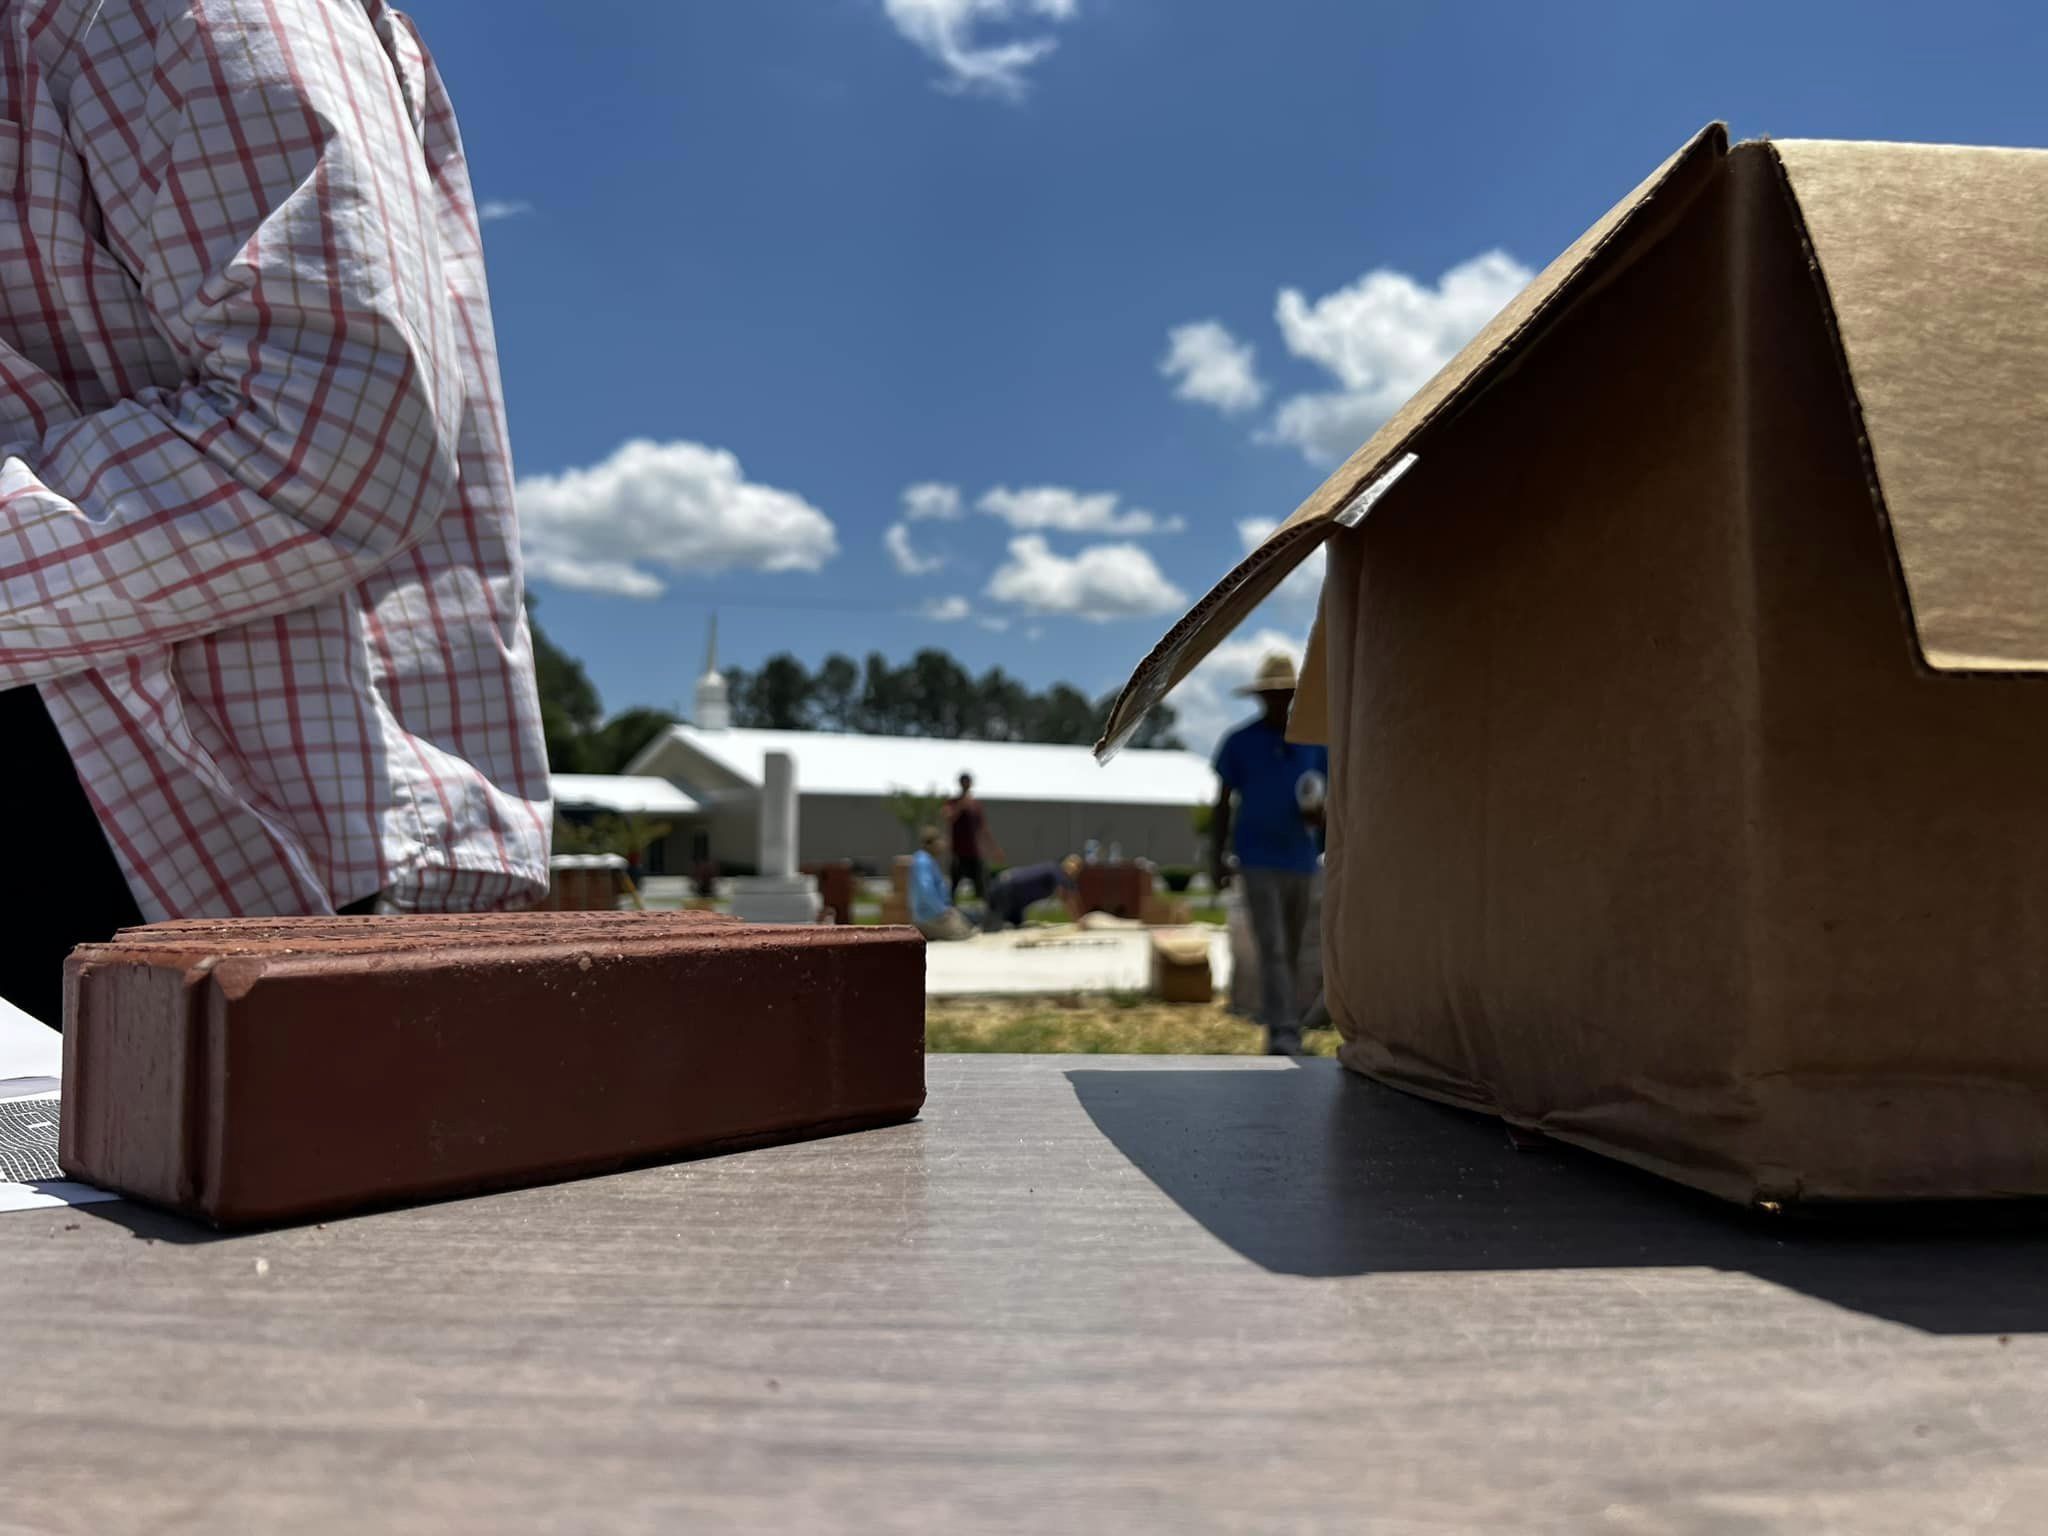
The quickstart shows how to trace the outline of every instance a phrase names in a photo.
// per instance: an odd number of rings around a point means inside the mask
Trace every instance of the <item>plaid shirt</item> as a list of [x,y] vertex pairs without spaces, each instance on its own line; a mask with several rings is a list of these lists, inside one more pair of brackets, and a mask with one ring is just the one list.
[[38,686],[139,904],[148,916],[321,912],[381,892],[401,910],[518,906],[544,890],[552,816],[521,585],[509,458],[478,226],[455,120],[441,81],[410,23],[380,0],[0,0],[0,687]]

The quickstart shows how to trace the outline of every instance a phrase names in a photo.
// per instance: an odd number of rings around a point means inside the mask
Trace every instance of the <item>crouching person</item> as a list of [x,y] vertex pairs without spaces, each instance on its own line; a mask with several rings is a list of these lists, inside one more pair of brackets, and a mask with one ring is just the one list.
[[909,883],[909,905],[913,923],[928,940],[941,942],[967,939],[974,933],[973,927],[953,903],[953,894],[942,869],[941,858],[945,841],[936,827],[926,827],[921,831],[919,851],[913,857]]
[[1027,912],[1032,906],[1057,894],[1064,899],[1070,916],[1079,919],[1077,876],[1082,861],[1076,856],[1070,855],[1058,863],[1049,862],[1010,868],[995,877],[988,889],[983,925],[987,932],[1000,932],[1023,924]]

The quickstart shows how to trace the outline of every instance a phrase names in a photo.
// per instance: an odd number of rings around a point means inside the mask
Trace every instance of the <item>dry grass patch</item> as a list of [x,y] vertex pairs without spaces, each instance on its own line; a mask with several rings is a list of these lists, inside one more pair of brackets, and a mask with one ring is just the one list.
[[[927,1050],[933,1053],[977,1052],[1047,1054],[1259,1054],[1264,1048],[1263,1032],[1252,1023],[1227,1012],[1221,1004],[1171,1005],[1130,993],[1050,997],[930,999],[927,1005]],[[1333,1031],[1310,1033],[1305,1044],[1312,1055],[1334,1055],[1337,1041]]]

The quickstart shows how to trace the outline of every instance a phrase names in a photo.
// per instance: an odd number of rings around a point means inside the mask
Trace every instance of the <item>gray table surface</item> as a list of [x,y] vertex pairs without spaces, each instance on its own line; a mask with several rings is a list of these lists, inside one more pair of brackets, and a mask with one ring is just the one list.
[[127,1205],[0,1216],[0,1533],[1124,1530],[1931,1533],[2048,1530],[2048,1237],[2037,1219],[1814,1231],[1733,1213],[1580,1153],[1510,1150],[1498,1127],[1348,1078],[1332,1065],[1251,1059],[935,1057],[926,1116],[901,1128],[296,1229],[220,1240]]

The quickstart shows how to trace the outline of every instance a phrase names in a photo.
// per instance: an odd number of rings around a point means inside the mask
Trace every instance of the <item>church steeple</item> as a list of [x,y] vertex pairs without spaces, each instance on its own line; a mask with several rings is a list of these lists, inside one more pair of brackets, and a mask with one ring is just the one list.
[[717,653],[717,621],[715,611],[710,619],[705,670],[696,683],[694,722],[700,729],[721,730],[730,728],[730,710],[725,680],[718,670]]

